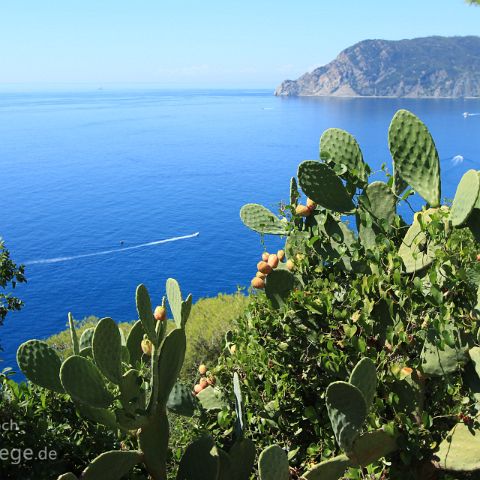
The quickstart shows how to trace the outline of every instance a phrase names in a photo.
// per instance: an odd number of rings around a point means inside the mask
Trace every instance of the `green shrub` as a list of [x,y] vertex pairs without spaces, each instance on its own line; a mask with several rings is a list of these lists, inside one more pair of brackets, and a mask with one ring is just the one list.
[[[354,366],[366,356],[375,363],[379,385],[363,431],[383,430],[396,439],[397,449],[385,462],[375,453],[364,469],[356,467],[355,452],[345,451],[350,468],[347,478],[454,478],[444,471],[460,469],[468,473],[455,472],[455,478],[469,478],[478,467],[457,436],[449,456],[448,441],[452,432],[466,424],[476,435],[466,434],[471,445],[480,434],[477,421],[480,384],[477,359],[480,268],[477,261],[480,211],[478,171],[467,172],[459,187],[452,207],[440,206],[439,156],[425,126],[409,112],[399,111],[389,131],[390,148],[394,159],[394,175],[387,175],[387,183],[366,181],[370,171],[353,136],[333,128],[321,136],[321,162],[306,161],[299,166],[298,179],[304,193],[318,204],[309,210],[296,207],[300,197],[292,178],[290,204],[281,206],[281,219],[260,205],[250,204],[241,209],[243,223],[259,233],[287,236],[285,251],[294,268],[291,273],[283,262],[266,277],[265,293],[257,292],[229,338],[216,370],[226,395],[232,397],[229,380],[233,371],[239,372],[244,391],[249,428],[258,450],[276,442],[289,451],[290,462],[297,472],[342,453],[336,440],[326,401],[327,388],[334,382],[348,380]],[[414,216],[412,227],[397,213],[397,205],[414,192],[403,193],[409,183],[430,203]],[[235,416],[227,409],[210,423],[219,433],[232,427]],[[342,476],[345,465],[336,474],[326,479]]]

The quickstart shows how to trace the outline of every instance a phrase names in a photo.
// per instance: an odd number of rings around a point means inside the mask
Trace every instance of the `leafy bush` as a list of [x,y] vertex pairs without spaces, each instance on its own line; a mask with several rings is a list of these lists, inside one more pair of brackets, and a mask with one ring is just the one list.
[[[260,205],[250,204],[241,209],[243,223],[259,233],[287,236],[285,248],[290,264],[281,263],[274,269],[259,265],[264,272],[262,282],[252,281],[267,293],[258,293],[227,339],[227,347],[216,369],[226,395],[231,395],[229,381],[232,371],[238,371],[243,385],[250,434],[259,449],[275,442],[285,447],[296,473],[322,461],[333,460],[327,466],[340,465],[331,478],[340,478],[348,465],[347,478],[467,478],[480,468],[477,455],[467,449],[479,443],[478,405],[480,388],[480,370],[477,302],[480,280],[479,247],[480,189],[479,172],[469,170],[461,181],[452,206],[440,206],[439,158],[427,128],[409,112],[399,111],[393,119],[388,136],[394,164],[394,175],[387,174],[387,181],[368,183],[369,169],[355,140],[346,131],[328,129],[321,138],[321,162],[305,161],[299,167],[297,180],[309,199],[308,206],[297,204],[300,198],[294,177],[291,183],[291,202],[281,207],[281,219]],[[380,445],[371,446],[369,462],[359,462],[356,454],[368,437],[357,430],[345,452],[341,428],[354,424],[345,411],[340,429],[332,412],[335,408],[332,385],[344,385],[355,365],[365,357],[373,360],[379,384],[363,430],[369,432],[381,430],[396,441],[396,450],[383,462]],[[430,204],[415,214],[410,226],[396,211],[400,203],[406,211],[412,190],[403,193],[409,184]],[[210,420],[219,432],[231,428],[234,417],[228,409]],[[343,400],[347,409],[358,409],[357,394]],[[354,220],[356,229],[349,227]]]

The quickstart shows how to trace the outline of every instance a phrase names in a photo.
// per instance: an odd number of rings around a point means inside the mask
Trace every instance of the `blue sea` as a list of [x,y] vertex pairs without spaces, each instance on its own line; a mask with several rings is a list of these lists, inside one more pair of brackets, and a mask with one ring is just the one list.
[[[461,175],[469,168],[480,168],[480,116],[463,117],[463,112],[480,113],[480,100],[339,99],[335,98],[276,98],[270,90],[175,90],[107,89],[99,90],[0,93],[0,189],[1,195],[0,232],[15,261],[26,264],[27,284],[18,286],[14,293],[26,302],[22,311],[8,315],[4,326],[0,328],[1,367],[16,367],[15,352],[20,343],[31,338],[44,338],[64,328],[70,311],[77,320],[89,315],[110,316],[119,322],[135,319],[135,287],[145,282],[155,304],[161,301],[167,277],[177,278],[185,294],[191,292],[195,300],[248,285],[263,248],[260,237],[243,226],[238,216],[241,205],[255,201],[276,210],[280,201],[288,201],[290,179],[303,159],[317,159],[320,134],[329,127],[339,127],[354,134],[374,171],[373,178],[382,179],[381,164],[391,165],[387,142],[388,125],[397,108],[407,108],[419,116],[430,128],[440,152],[444,197],[452,198]],[[280,244],[277,239],[266,238],[267,249],[276,249]]]

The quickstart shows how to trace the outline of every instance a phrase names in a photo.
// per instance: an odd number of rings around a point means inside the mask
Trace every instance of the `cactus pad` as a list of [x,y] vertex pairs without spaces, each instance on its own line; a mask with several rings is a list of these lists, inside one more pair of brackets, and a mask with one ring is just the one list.
[[86,329],[85,329],[82,334],[80,338],[79,345],[80,351],[86,348],[91,347],[94,331],[94,327],[90,327]]
[[240,211],[240,217],[243,223],[249,228],[261,234],[284,235],[285,233],[285,226],[283,222],[267,208],[258,204],[245,204]]
[[141,347],[141,342],[144,336],[145,332],[141,320],[136,321],[128,334],[126,345],[129,352],[129,359],[130,363],[134,366],[140,361],[143,353]]
[[130,369],[121,377],[121,381],[119,382],[120,392],[120,401],[124,409],[128,412],[133,412],[142,411],[143,414],[146,406],[145,401],[145,392],[142,388],[143,381],[139,372],[134,369]]
[[121,338],[118,326],[111,318],[107,317],[100,320],[95,329],[92,344],[93,356],[96,364],[105,377],[115,384],[119,384],[122,378],[122,351]]
[[469,356],[472,361],[475,371],[478,377],[480,378],[480,347],[472,347],[468,352]]
[[480,431],[471,429],[463,423],[459,423],[453,427],[445,439],[441,443],[438,451],[435,455],[440,458],[439,464],[442,469],[450,471],[467,472],[480,470]]
[[21,370],[30,381],[40,386],[60,393],[64,392],[59,375],[61,365],[61,361],[55,350],[42,341],[36,340],[30,340],[21,344],[17,351],[17,362]]
[[78,356],[80,350],[78,338],[74,323],[74,321],[73,317],[71,313],[68,313],[68,320],[69,326],[72,345],[73,353]]
[[176,480],[217,480],[220,467],[219,455],[214,443],[210,437],[202,437],[189,445],[186,450],[180,462]]
[[166,337],[162,345],[159,361],[158,372],[159,392],[158,399],[159,405],[164,407],[168,400],[170,393],[174,386],[183,364],[186,348],[186,338],[184,329],[175,329]]
[[74,355],[66,359],[63,363],[60,370],[60,379],[65,390],[75,400],[93,407],[100,408],[106,408],[113,402],[113,396],[107,389],[105,385],[105,381],[100,372],[93,362],[86,358]]
[[282,448],[277,445],[271,445],[262,451],[259,457],[258,464],[259,474],[260,480],[289,480],[290,476],[288,460],[286,452]]
[[394,116],[390,125],[388,136],[390,150],[394,163],[395,170],[403,180],[407,182],[433,207],[438,207],[440,203],[440,166],[438,154],[432,137],[426,126],[413,114],[406,110],[399,110]]
[[193,295],[189,294],[186,299],[186,300],[182,302],[181,307],[181,328],[185,328],[185,326],[190,314],[192,306],[192,296]]
[[453,226],[458,227],[464,225],[475,206],[479,195],[480,185],[480,181],[478,173],[476,170],[468,170],[462,177],[458,185],[451,209],[450,216]]
[[155,324],[156,322],[153,315],[152,307],[150,297],[147,289],[142,283],[137,287],[136,294],[136,303],[138,315],[141,321],[146,334],[151,342],[157,347],[157,338],[155,330]]
[[222,394],[220,390],[212,386],[208,386],[199,392],[196,397],[200,403],[203,408],[208,411],[218,410],[222,410],[226,405],[225,401]]
[[365,357],[357,363],[350,376],[349,383],[358,388],[364,397],[367,408],[367,413],[370,409],[376,392],[377,382],[376,370],[375,365],[371,359],[367,357]]
[[59,480],[78,480],[77,475],[76,477],[73,473],[69,472],[61,475],[56,479]]
[[320,140],[320,158],[327,163],[332,164],[332,163],[346,166],[349,174],[357,178],[362,184],[366,183],[368,179],[369,167],[365,164],[361,150],[355,138],[349,133],[343,130],[336,128],[330,128],[323,133]]
[[367,407],[364,396],[358,388],[346,382],[337,381],[332,383],[327,387],[326,394],[326,404],[328,413],[337,441],[340,446],[347,454],[352,451],[353,445],[359,435],[367,415]]
[[303,475],[302,479],[309,480],[337,480],[341,478],[348,467],[353,466],[347,455],[340,455],[322,462],[311,468],[308,472]]
[[103,409],[91,407],[85,404],[78,402],[74,402],[77,409],[80,415],[95,422],[106,426],[114,430],[118,429],[115,413],[108,409]]
[[301,188],[307,196],[319,205],[325,208],[338,212],[344,213],[351,212],[355,207],[350,197],[341,180],[329,166],[316,161],[303,161],[298,168],[298,177]]
[[181,328],[182,318],[182,296],[180,288],[178,282],[172,278],[168,278],[166,284],[166,291],[170,309],[172,312],[177,328]]
[[193,415],[197,406],[197,399],[193,396],[191,387],[177,382],[170,393],[167,403],[167,408],[171,411],[179,415],[188,416],[188,417]]
[[265,293],[270,300],[274,308],[278,309],[283,305],[284,301],[288,296],[292,290],[294,285],[294,276],[289,270],[274,270],[267,276],[265,284]]
[[295,177],[291,177],[290,184],[290,204],[296,206],[298,202],[299,195],[297,183]]
[[133,450],[127,451],[114,450],[99,455],[83,472],[81,476],[82,480],[117,480],[126,476],[135,465],[142,462],[143,457],[142,452]]
[[232,480],[249,480],[252,471],[254,466],[255,458],[255,444],[249,439],[243,438],[236,441],[232,446],[229,452],[230,459],[234,474]]
[[383,430],[376,430],[362,435],[356,440],[351,458],[354,463],[362,466],[366,466],[397,450],[396,438]]
[[360,198],[361,203],[363,208],[372,214],[376,219],[385,220],[387,224],[391,225],[396,213],[396,206],[397,200],[390,187],[385,183],[380,181],[376,181],[369,184]]

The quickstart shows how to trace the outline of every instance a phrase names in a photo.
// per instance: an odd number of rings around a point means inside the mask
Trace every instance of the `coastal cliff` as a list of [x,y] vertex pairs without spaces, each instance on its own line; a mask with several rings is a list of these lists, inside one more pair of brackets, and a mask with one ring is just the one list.
[[362,41],[342,51],[335,60],[306,74],[295,80],[286,80],[274,90],[276,96],[337,96],[341,97],[374,96],[419,98],[428,97],[439,98],[480,97],[480,37],[473,36],[459,37],[447,37],[434,36],[398,41],[378,40],[368,40]]

